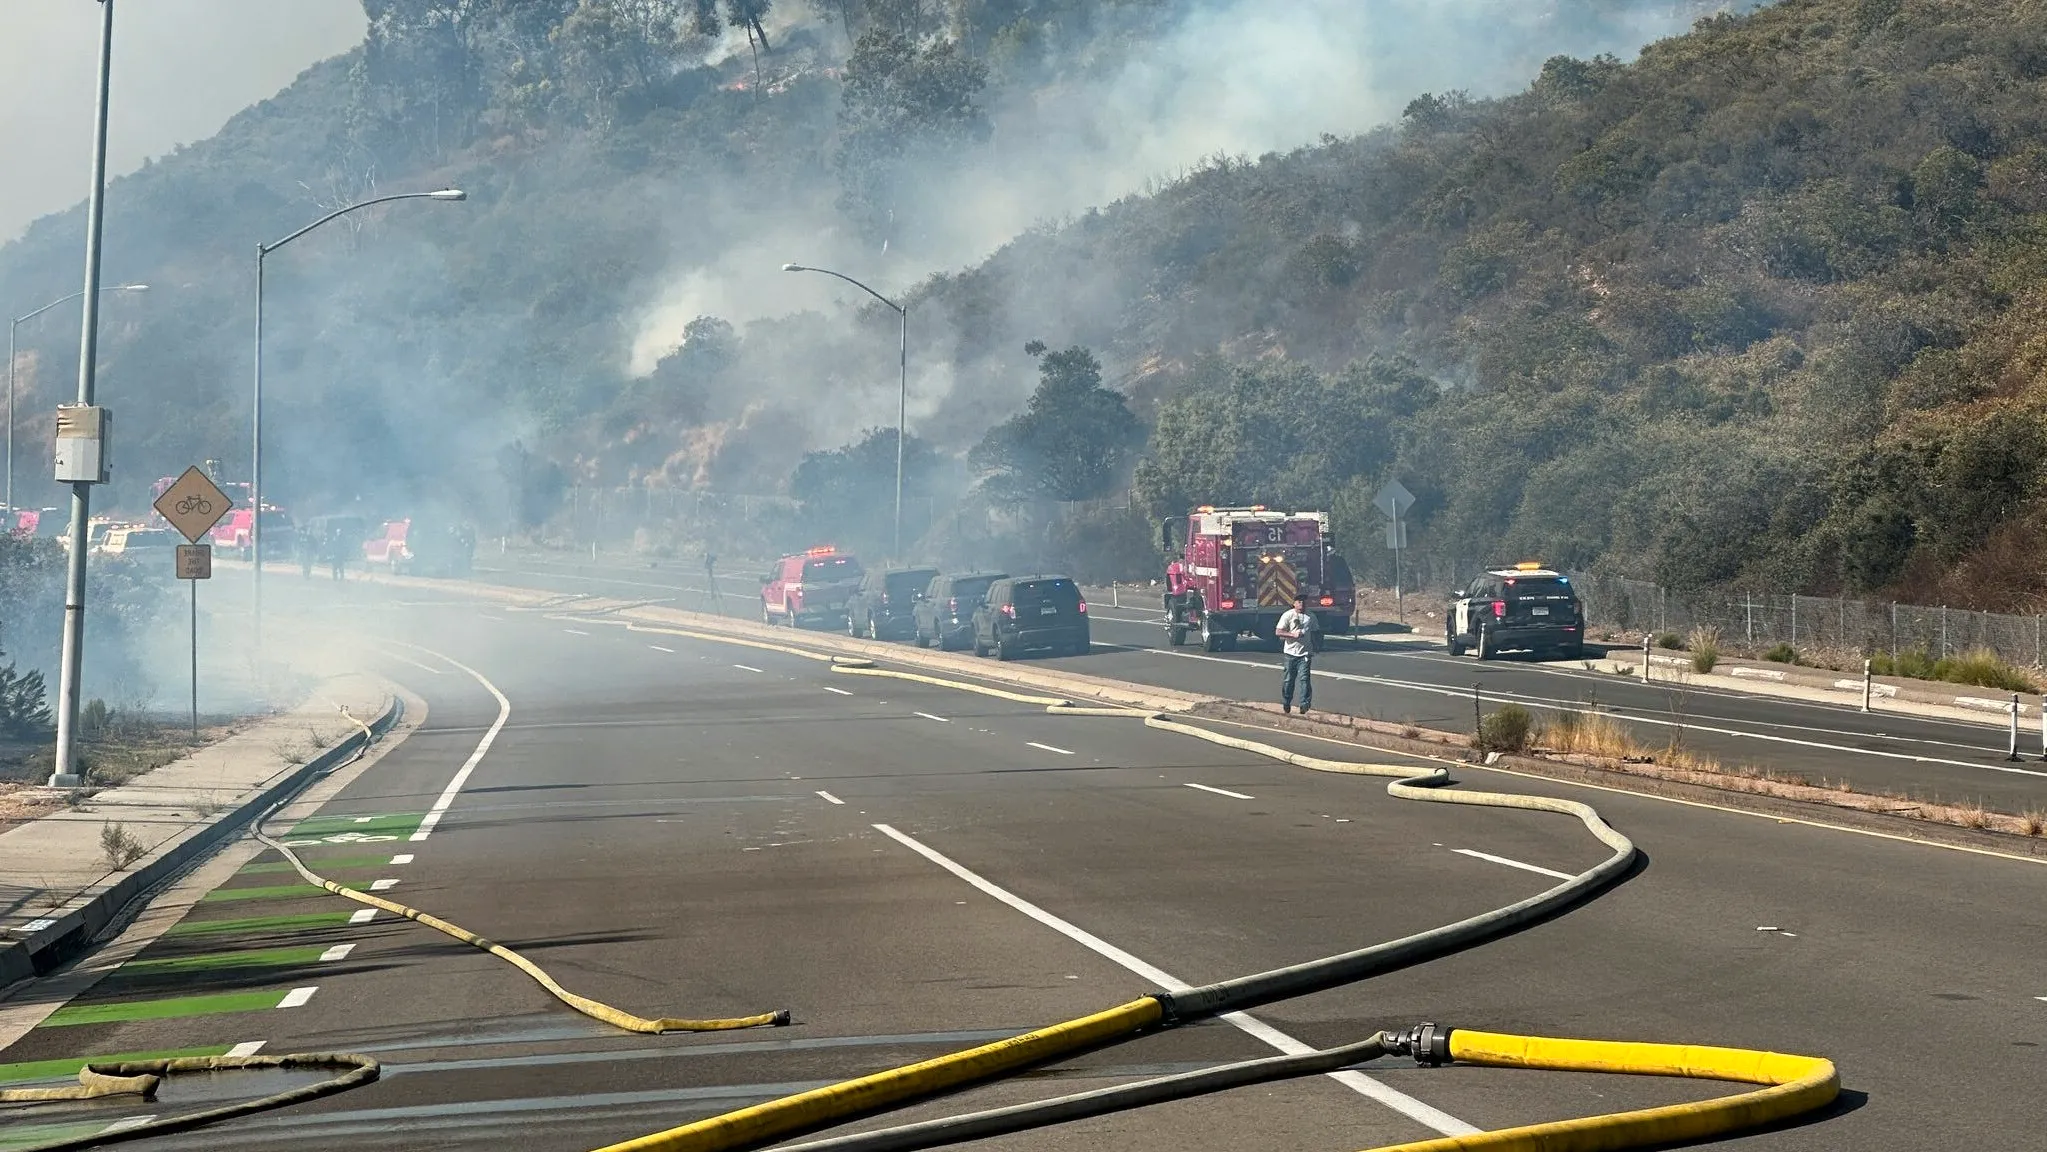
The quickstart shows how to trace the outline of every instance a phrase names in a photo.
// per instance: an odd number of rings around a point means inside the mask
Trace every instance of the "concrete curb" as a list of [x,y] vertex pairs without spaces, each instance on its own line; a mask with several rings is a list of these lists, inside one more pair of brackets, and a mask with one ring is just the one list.
[[139,896],[158,886],[313,778],[336,767],[366,745],[373,735],[382,736],[403,716],[403,702],[395,694],[382,714],[369,724],[369,734],[358,731],[211,822],[193,825],[183,838],[162,846],[148,862],[125,873],[119,880],[64,911],[53,923],[29,937],[0,947],[0,990],[34,976],[44,975],[83,952],[102,929],[115,920]]

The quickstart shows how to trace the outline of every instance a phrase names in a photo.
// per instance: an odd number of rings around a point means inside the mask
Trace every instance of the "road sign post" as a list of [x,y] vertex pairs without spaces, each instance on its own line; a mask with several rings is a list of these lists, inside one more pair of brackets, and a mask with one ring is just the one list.
[[199,467],[188,468],[154,503],[155,508],[189,543],[176,548],[175,564],[176,578],[190,581],[191,740],[198,741],[197,581],[212,578],[211,545],[197,543],[233,507],[232,502]]
[[1387,534],[1388,546],[1394,550],[1395,572],[1396,610],[1399,620],[1404,623],[1404,602],[1401,555],[1406,546],[1404,516],[1416,499],[1397,479],[1390,479],[1374,497],[1374,503],[1389,519]]

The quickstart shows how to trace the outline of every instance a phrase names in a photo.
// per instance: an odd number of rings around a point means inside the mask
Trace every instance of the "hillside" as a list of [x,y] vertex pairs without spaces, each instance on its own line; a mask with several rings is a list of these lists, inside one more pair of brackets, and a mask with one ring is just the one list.
[[2047,589],[2042,461],[2047,395],[2039,337],[2047,262],[2047,7],[2027,0],[1790,0],[1744,18],[1721,14],[1645,49],[1638,60],[1552,58],[1527,90],[1496,100],[1421,94],[1388,129],[1250,162],[1216,161],[1167,189],[1020,239],[974,270],[929,284],[928,300],[1009,341],[1048,331],[1094,348],[1158,409],[1138,492],[1157,512],[1206,501],[1337,504],[1366,569],[1387,567],[1368,495],[1391,476],[1419,494],[1413,541],[1426,562],[1539,555],[1555,563],[1613,568],[1681,588],[1725,584],[1886,594],[1933,603],[2038,607]]

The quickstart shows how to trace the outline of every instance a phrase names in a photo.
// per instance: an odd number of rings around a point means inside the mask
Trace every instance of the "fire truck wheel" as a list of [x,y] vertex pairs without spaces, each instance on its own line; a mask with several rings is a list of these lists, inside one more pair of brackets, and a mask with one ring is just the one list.
[[1234,648],[1235,635],[1218,629],[1213,625],[1211,617],[1204,616],[1201,625],[1200,634],[1204,650],[1210,652],[1219,652]]
[[1185,644],[1187,637],[1187,627],[1183,624],[1175,624],[1169,627],[1169,640],[1172,646],[1179,646]]

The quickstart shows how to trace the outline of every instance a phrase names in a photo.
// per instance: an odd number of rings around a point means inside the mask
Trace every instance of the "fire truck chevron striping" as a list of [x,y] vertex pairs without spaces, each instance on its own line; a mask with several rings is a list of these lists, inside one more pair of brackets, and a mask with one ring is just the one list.
[[1248,634],[1271,642],[1279,618],[1297,595],[1306,597],[1325,635],[1349,634],[1356,590],[1342,557],[1334,552],[1326,512],[1278,512],[1259,506],[1235,508],[1204,506],[1183,517],[1173,517],[1161,523],[1161,550],[1180,561],[1185,578],[1180,589],[1166,595],[1167,625],[1172,643],[1184,643],[1190,631],[1198,631],[1204,647],[1213,652],[1233,646],[1240,635]]
[[1299,583],[1291,565],[1282,556],[1261,556],[1258,583],[1258,604],[1262,607],[1278,606],[1282,608],[1290,607],[1298,591]]

